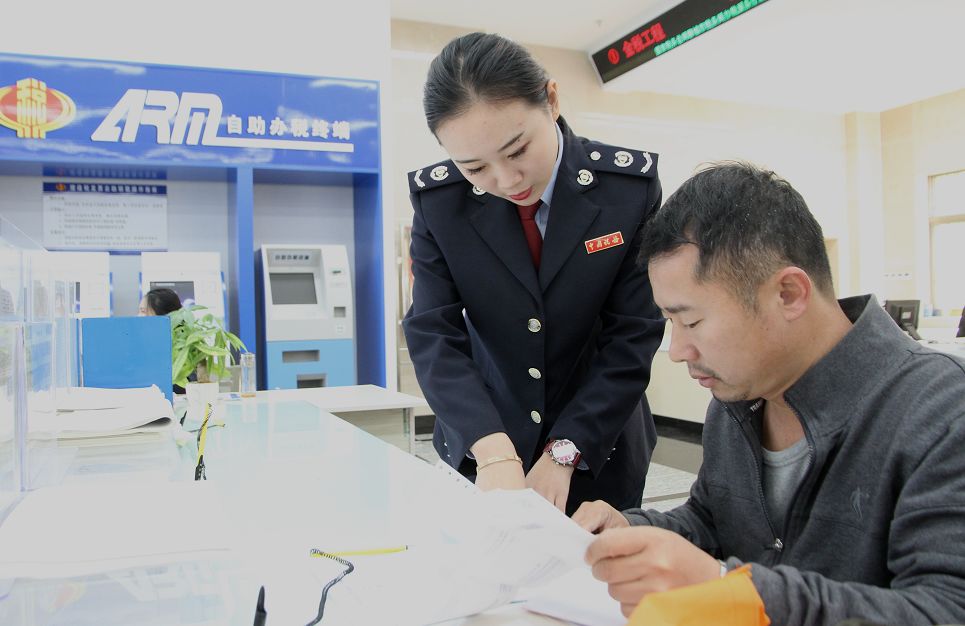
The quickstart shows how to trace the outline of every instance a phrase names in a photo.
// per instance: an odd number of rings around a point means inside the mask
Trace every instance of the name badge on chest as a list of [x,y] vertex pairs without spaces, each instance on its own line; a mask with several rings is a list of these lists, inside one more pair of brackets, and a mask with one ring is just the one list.
[[591,254],[617,246],[622,245],[624,241],[621,230],[613,233],[601,236],[584,242],[587,254]]

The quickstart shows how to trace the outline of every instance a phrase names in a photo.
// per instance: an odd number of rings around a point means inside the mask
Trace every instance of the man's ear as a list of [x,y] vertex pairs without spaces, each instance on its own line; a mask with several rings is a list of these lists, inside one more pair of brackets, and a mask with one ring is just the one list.
[[780,300],[780,305],[784,316],[787,321],[792,321],[798,318],[806,312],[811,303],[814,291],[814,286],[809,276],[803,269],[793,266],[788,266],[777,272],[773,278]]

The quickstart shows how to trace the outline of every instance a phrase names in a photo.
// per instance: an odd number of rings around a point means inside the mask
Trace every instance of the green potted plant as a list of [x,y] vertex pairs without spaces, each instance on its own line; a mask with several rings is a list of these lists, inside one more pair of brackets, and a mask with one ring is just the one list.
[[[203,415],[204,404],[215,399],[218,392],[218,380],[228,376],[230,367],[235,361],[231,350],[248,351],[243,342],[235,335],[224,328],[221,320],[208,312],[205,306],[193,305],[169,313],[172,330],[172,367],[173,383],[185,388],[190,413],[193,419],[200,419]],[[192,373],[196,373],[196,382],[188,381]]]

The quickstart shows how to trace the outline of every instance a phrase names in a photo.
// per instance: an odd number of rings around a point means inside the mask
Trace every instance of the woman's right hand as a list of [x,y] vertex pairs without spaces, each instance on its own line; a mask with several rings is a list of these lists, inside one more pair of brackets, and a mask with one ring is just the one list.
[[521,464],[513,459],[489,464],[477,471],[475,483],[480,490],[485,491],[496,489],[525,489],[525,476]]
[[[478,468],[475,483],[481,490],[486,491],[494,489],[525,489],[525,477],[521,463],[513,458],[517,455],[515,448],[506,433],[498,432],[483,437],[475,442],[470,448],[473,456],[482,468]],[[493,463],[488,462],[488,459],[501,458],[507,459]]]

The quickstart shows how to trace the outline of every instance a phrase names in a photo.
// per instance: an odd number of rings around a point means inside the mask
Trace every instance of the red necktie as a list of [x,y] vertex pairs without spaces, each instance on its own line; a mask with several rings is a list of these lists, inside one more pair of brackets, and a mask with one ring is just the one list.
[[541,201],[537,201],[536,203],[528,206],[516,205],[523,229],[524,234],[535,268],[539,271],[542,245],[542,236],[538,227],[535,221],[535,216],[541,205]]

